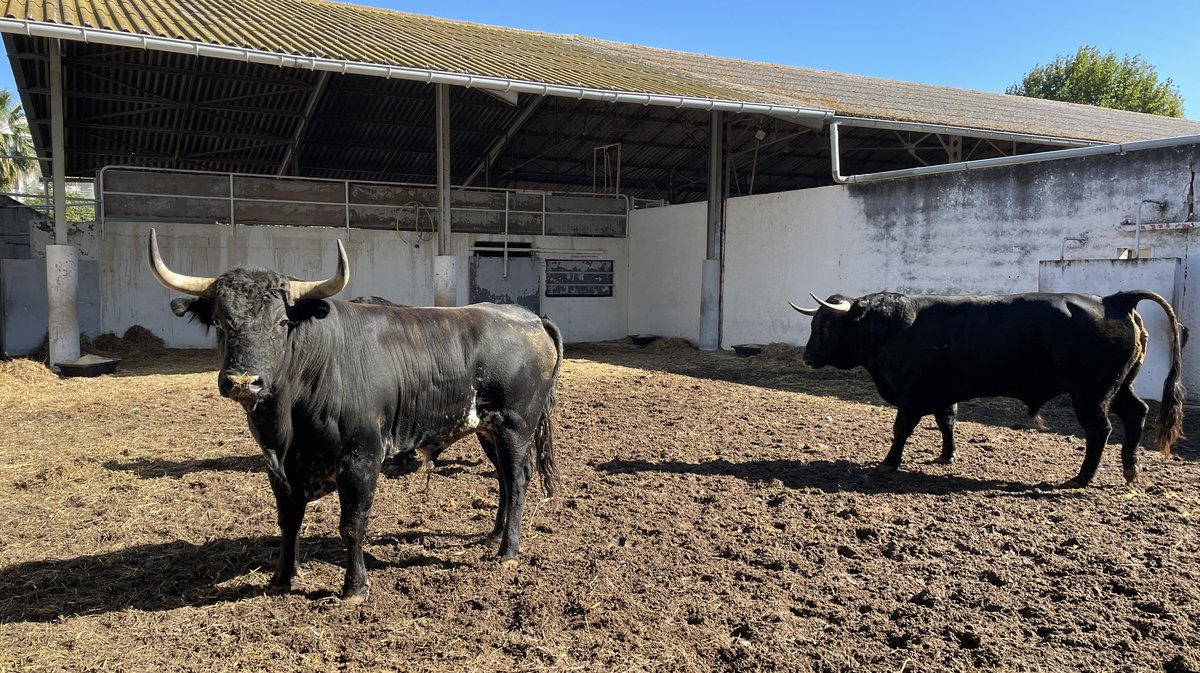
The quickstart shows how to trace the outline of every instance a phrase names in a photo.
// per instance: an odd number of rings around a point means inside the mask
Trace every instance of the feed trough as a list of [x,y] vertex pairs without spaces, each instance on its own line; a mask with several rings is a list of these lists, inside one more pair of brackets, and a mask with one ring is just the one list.
[[86,355],[74,360],[59,362],[57,366],[61,374],[68,377],[93,377],[113,373],[118,367],[120,360],[92,355]]
[[739,344],[732,347],[735,353],[739,357],[749,357],[759,355],[762,349],[762,344]]

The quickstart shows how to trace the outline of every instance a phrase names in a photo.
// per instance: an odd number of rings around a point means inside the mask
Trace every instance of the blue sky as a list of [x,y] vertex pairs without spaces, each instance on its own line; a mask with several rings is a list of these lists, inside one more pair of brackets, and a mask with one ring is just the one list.
[[[1200,121],[1200,58],[1196,50],[1200,3],[1195,0],[1090,1],[1016,0],[1003,3],[934,0],[909,2],[861,0],[853,3],[805,2],[626,1],[590,2],[531,0],[501,2],[494,0],[416,1],[356,0],[360,4],[481,23],[548,32],[578,34],[657,47],[999,93],[1038,64],[1045,64],[1086,44],[1121,55],[1138,55],[1155,67],[1160,79],[1172,78],[1184,100],[1186,118]],[[14,88],[8,67],[0,66],[1,85]]]

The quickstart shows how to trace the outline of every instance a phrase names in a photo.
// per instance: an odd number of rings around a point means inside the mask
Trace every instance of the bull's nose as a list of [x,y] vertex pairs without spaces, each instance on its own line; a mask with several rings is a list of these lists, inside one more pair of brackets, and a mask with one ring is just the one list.
[[252,374],[226,374],[220,378],[219,385],[220,393],[224,396],[239,399],[257,398],[262,392],[264,387],[263,377]]

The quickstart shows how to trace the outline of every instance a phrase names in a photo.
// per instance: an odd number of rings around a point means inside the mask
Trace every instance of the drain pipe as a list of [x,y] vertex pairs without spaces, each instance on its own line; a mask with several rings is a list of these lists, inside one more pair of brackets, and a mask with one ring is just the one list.
[[838,122],[829,123],[832,177],[837,184],[855,184],[926,175],[960,172],[995,167],[1036,163],[1064,159],[1123,153],[1134,151],[1200,144],[1200,135],[1181,136],[1115,144],[1107,144],[1048,151],[1038,153],[959,162],[947,164],[847,176],[841,175]]
[[1140,259],[1140,234],[1142,226],[1142,206],[1147,203],[1152,203],[1162,208],[1166,207],[1166,202],[1152,199],[1143,199],[1138,204],[1136,214],[1135,233],[1135,237],[1133,255],[1133,259]]

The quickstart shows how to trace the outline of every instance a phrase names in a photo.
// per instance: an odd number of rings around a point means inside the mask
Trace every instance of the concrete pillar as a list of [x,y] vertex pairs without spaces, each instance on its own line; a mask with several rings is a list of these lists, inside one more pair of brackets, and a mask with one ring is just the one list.
[[705,351],[713,351],[719,349],[721,313],[721,223],[723,215],[723,113],[714,110],[711,114],[708,184],[708,197],[706,249],[706,258],[703,265],[698,349]]
[[437,255],[434,261],[434,298],[435,306],[457,306],[456,281],[456,259],[452,252],[450,197],[450,153],[449,86],[444,84],[436,84],[435,89],[435,96],[437,167],[436,181],[437,185],[439,222],[437,238]]
[[78,253],[73,246],[68,245],[68,224],[66,216],[65,172],[64,94],[62,80],[61,42],[51,38],[49,72],[51,119],[51,138],[54,228],[55,232],[54,245],[48,245],[46,254],[48,313],[48,332],[51,365],[67,360],[77,359],[80,354],[78,308]]
[[456,260],[455,255],[437,255],[434,259],[434,306],[457,306],[456,282],[457,277]]
[[78,254],[75,246],[51,244],[46,246],[46,263],[48,302],[49,361],[52,365],[80,358],[78,304]]
[[719,347],[720,317],[721,263],[720,259],[704,259],[702,269],[701,312],[698,348],[704,351],[716,351]]

